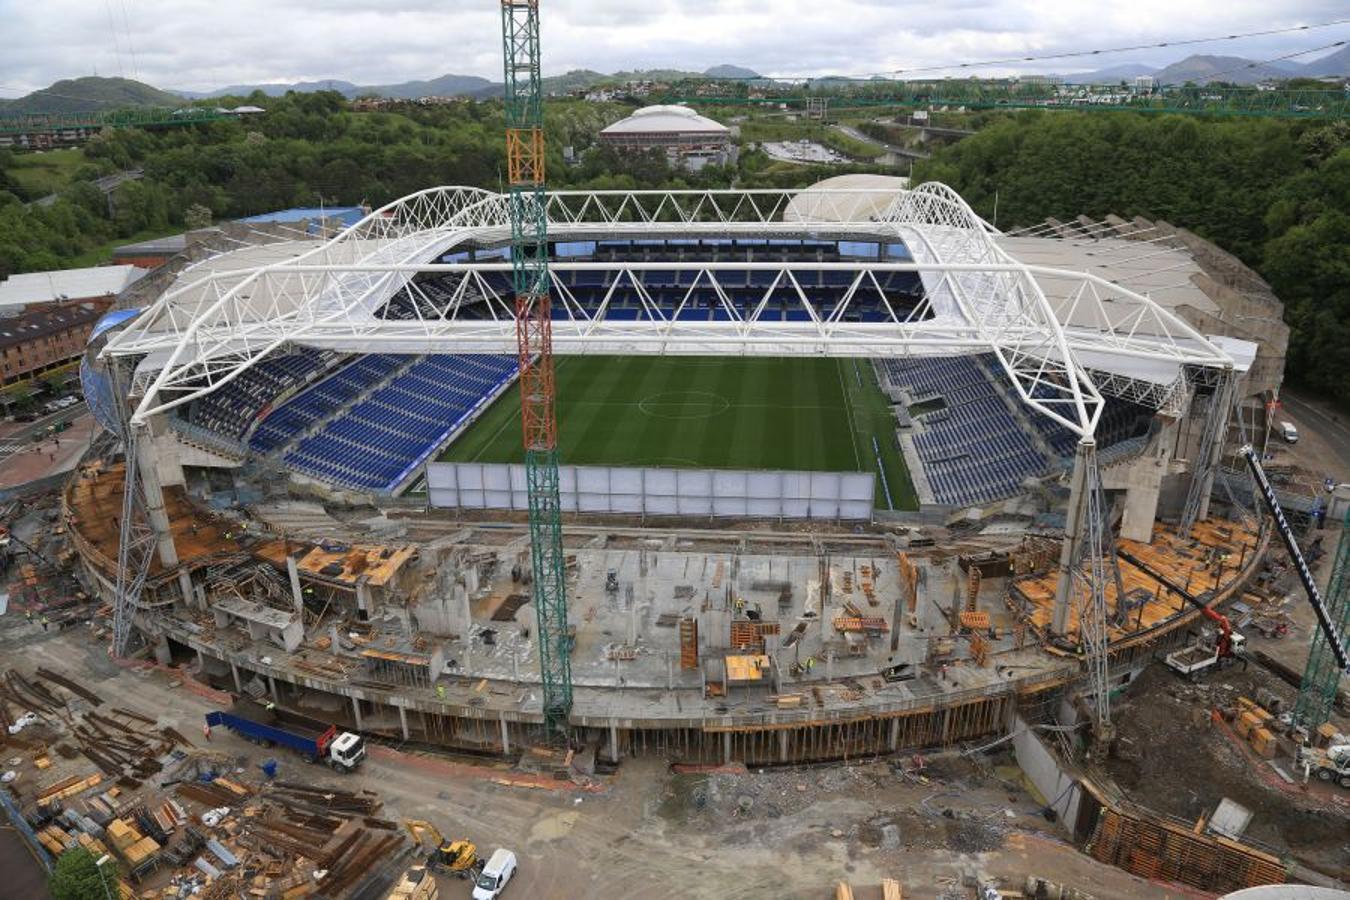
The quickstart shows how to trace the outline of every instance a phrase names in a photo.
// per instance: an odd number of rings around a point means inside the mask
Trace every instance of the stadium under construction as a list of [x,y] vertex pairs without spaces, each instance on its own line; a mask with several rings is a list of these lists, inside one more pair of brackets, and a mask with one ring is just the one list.
[[[860,175],[797,191],[553,192],[547,198],[553,348],[558,357],[571,740],[579,758],[605,762],[654,751],[679,762],[766,765],[847,759],[1011,734],[1019,720],[1079,729],[1087,747],[1110,739],[1111,698],[1156,656],[1192,640],[1204,621],[1183,592],[1216,607],[1242,595],[1271,541],[1234,449],[1264,442],[1284,370],[1282,305],[1252,272],[1192,233],[1145,219],[1053,222],[1012,234],[996,231],[947,188]],[[200,680],[393,739],[508,757],[545,739],[523,466],[490,448],[501,430],[520,427],[508,205],[503,194],[444,187],[403,198],[326,241],[276,228],[193,248],[124,295],[93,338],[82,372],[87,397],[110,436],[65,488],[63,512],[88,585],[113,609],[115,650],[187,665]],[[826,366],[821,376],[746,378],[756,356]],[[1071,829],[1091,829],[1105,800],[1079,789],[1063,811]]]

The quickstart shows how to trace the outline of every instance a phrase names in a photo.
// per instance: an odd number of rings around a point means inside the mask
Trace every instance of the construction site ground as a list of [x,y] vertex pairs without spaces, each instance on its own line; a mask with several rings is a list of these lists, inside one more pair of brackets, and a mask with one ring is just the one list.
[[[1344,879],[1350,872],[1350,791],[1312,780],[1306,786],[1288,754],[1269,761],[1259,757],[1227,721],[1215,721],[1211,710],[1232,708],[1238,696],[1254,697],[1262,687],[1275,693],[1291,709],[1296,691],[1260,667],[1250,663],[1244,672],[1241,664],[1191,683],[1155,663],[1139,677],[1112,710],[1118,734],[1115,750],[1105,768],[1133,803],[1192,822],[1211,814],[1225,796],[1250,810],[1254,816],[1243,837],[1268,846],[1320,872]],[[1272,766],[1272,762],[1297,781],[1290,785]],[[1335,723],[1344,730],[1349,723],[1339,717]]]
[[[257,784],[263,759],[277,757],[283,779],[379,792],[385,818],[428,818],[450,836],[473,839],[485,854],[499,846],[513,848],[521,862],[518,882],[506,891],[508,897],[815,898],[831,896],[836,883],[848,880],[858,898],[879,897],[882,877],[900,879],[907,897],[971,896],[963,880],[980,872],[1018,887],[1029,873],[1080,887],[1098,898],[1195,897],[1197,893],[1145,881],[1091,860],[1062,840],[1040,813],[1044,800],[1027,792],[1009,759],[978,767],[956,753],[927,761],[921,776],[914,758],[759,772],[733,770],[679,774],[653,756],[626,761],[593,792],[562,784],[543,789],[501,784],[513,774],[505,768],[375,747],[360,772],[346,778],[216,730],[206,746],[199,723],[219,701],[164,668],[122,668],[107,658],[105,646],[82,628],[46,633],[13,614],[0,617],[0,647],[7,665],[29,673],[41,666],[67,675],[127,708],[156,718],[212,751],[235,755],[237,780]],[[444,879],[442,897],[469,897],[468,882]]]

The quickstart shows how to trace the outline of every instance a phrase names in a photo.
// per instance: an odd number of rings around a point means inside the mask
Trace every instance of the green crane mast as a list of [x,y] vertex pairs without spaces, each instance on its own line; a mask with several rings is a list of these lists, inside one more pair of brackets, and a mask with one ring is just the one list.
[[550,278],[548,269],[547,210],[545,191],[545,148],[539,51],[538,0],[502,0],[505,102],[513,287],[516,297],[516,322],[523,437],[527,483],[532,570],[532,594],[536,609],[545,727],[549,736],[566,736],[572,701],[570,654],[560,504],[554,369],[551,340]]
[[[1294,718],[1297,723],[1311,730],[1328,721],[1343,671],[1328,636],[1323,629],[1315,628],[1306,665],[1294,711]],[[1347,511],[1327,591],[1326,604],[1331,621],[1336,625],[1339,634],[1350,632],[1350,512]]]

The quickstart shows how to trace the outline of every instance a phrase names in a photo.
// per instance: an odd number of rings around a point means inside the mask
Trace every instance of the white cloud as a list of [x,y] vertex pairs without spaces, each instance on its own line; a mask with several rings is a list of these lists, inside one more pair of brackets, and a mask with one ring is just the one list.
[[[547,75],[581,67],[597,70],[674,67],[699,70],[718,63],[735,63],[769,74],[870,73],[1264,30],[1345,17],[1344,0],[1297,0],[1276,6],[1244,0],[1138,0],[1129,4],[1084,3],[1079,0],[956,0],[918,3],[877,0],[776,0],[546,0],[541,4],[543,65]],[[457,4],[428,0],[309,0],[42,0],[0,0],[4,50],[0,58],[0,96],[16,96],[65,78],[92,74],[133,76],[160,87],[205,90],[249,82],[341,79],[363,84],[389,83],[452,73],[501,78],[500,9],[494,0]],[[1268,59],[1350,37],[1350,25],[1308,32],[977,70],[988,75],[1010,70],[1074,71],[1132,62],[1165,64],[1195,52]],[[973,70],[947,69],[954,76]]]

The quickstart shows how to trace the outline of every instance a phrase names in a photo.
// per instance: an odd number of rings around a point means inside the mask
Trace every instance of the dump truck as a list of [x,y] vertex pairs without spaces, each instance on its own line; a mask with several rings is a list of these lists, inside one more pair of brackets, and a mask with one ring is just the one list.
[[319,723],[302,716],[285,714],[274,707],[244,699],[237,701],[229,710],[209,712],[206,716],[207,727],[223,726],[244,738],[264,746],[279,745],[293,750],[311,762],[322,762],[340,773],[349,773],[356,769],[366,756],[364,740],[360,735],[350,732],[339,732],[335,725]]

